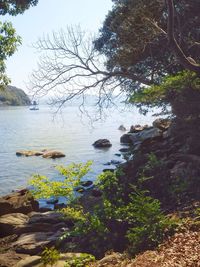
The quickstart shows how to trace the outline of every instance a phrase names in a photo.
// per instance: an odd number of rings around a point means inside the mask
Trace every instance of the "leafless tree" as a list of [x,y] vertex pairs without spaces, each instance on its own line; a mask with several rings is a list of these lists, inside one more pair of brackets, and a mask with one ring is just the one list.
[[45,95],[53,91],[52,104],[56,105],[59,110],[67,101],[80,97],[82,98],[82,103],[80,107],[83,111],[86,97],[89,94],[96,96],[96,105],[99,115],[101,116],[103,109],[114,104],[113,98],[115,98],[124,92],[121,86],[126,79],[134,80],[144,84],[150,85],[151,81],[147,78],[136,76],[134,74],[127,71],[121,72],[118,71],[108,72],[104,64],[105,59],[94,47],[93,38],[82,31],[80,27],[68,27],[66,31],[61,30],[60,32],[52,34],[42,38],[36,43],[35,47],[44,53],[38,64],[37,70],[34,71],[30,80],[30,86],[31,92],[35,97]]

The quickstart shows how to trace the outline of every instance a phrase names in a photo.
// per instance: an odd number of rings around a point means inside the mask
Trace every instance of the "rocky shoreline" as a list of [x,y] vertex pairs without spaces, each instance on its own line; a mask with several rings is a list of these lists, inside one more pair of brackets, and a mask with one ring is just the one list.
[[[63,213],[58,210],[50,210],[39,207],[39,203],[33,198],[27,188],[0,198],[0,257],[0,266],[5,267],[18,266],[16,267],[41,266],[41,254],[45,247],[57,247],[62,253],[66,242],[73,243],[72,239],[62,241],[61,236],[70,230],[74,225],[70,219],[63,216]],[[185,167],[185,163],[188,159],[185,153],[185,158],[181,157],[181,146],[176,141],[171,139],[171,129],[172,131],[171,121],[166,119],[156,119],[151,127],[138,125],[132,126],[129,132],[122,135],[120,140],[122,144],[127,144],[128,148],[122,148],[120,152],[125,155],[128,161],[124,163],[116,162],[111,163],[121,164],[127,176],[135,172],[134,165],[127,163],[133,161],[134,154],[138,151],[144,153],[153,151],[159,156],[163,158],[163,154],[169,170],[172,179],[176,179],[177,175],[182,172]],[[102,192],[87,180],[81,187],[91,186],[91,190],[83,190],[81,200],[80,200],[85,212],[91,212],[96,204],[101,200]],[[126,262],[125,266],[133,267],[142,265],[134,265],[133,261],[125,260],[123,254],[112,254],[99,261],[96,266],[123,266],[119,264]],[[199,202],[190,202],[184,199],[184,206],[180,202],[179,209],[179,216],[183,217],[192,214],[194,209],[199,208]],[[66,259],[76,257],[77,253],[63,253],[57,266],[63,267]],[[102,139],[102,148],[111,146],[108,139]],[[199,163],[199,158],[194,156],[189,158],[190,161]],[[147,186],[154,187],[156,186],[157,181],[151,181],[151,185],[146,181]],[[146,254],[143,256],[136,257],[136,263],[140,264],[141,258],[144,259]],[[169,199],[163,201],[165,207],[171,206]],[[151,252],[159,257],[163,252],[155,251],[157,252]],[[170,243],[173,238],[163,247],[167,250]],[[186,238],[187,232],[179,238]],[[198,236],[200,232],[196,231],[193,235]],[[112,169],[107,168],[103,171],[111,171]],[[99,148],[100,140],[97,143]],[[59,209],[63,207],[58,205]],[[179,156],[176,152],[179,151]],[[160,267],[161,265],[154,265]],[[160,192],[162,198],[162,192]]]

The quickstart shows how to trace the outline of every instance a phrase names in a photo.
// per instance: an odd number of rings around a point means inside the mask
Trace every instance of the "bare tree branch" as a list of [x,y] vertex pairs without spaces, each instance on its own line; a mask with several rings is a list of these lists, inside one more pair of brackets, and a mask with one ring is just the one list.
[[168,12],[168,28],[167,30],[168,40],[171,47],[178,59],[181,65],[188,69],[197,73],[200,74],[200,65],[196,63],[194,59],[191,58],[186,56],[184,52],[179,45],[175,37],[174,30],[174,4],[173,0],[166,0],[167,4]]
[[129,70],[119,71],[117,70],[109,72],[106,70],[103,56],[96,51],[92,39],[88,40],[88,36],[79,28],[68,28],[66,33],[62,31],[58,33],[53,33],[51,38],[48,36],[44,37],[38,41],[35,47],[44,53],[43,57],[41,57],[37,70],[34,71],[31,78],[30,85],[31,92],[36,96],[45,95],[53,90],[56,97],[54,102],[61,106],[69,100],[77,97],[83,94],[90,93],[94,95],[101,96],[101,101],[99,97],[97,103],[107,106],[107,102],[111,103],[111,93],[114,94],[116,90],[120,91],[119,87],[123,79],[129,79],[143,84],[150,85],[154,82],[148,78],[142,76],[136,75]]

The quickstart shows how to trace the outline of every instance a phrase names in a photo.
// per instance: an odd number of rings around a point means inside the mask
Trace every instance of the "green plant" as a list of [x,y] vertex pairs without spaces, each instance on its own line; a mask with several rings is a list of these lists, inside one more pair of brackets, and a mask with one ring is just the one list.
[[53,247],[51,248],[45,248],[41,255],[41,261],[43,264],[45,266],[49,264],[52,266],[60,259],[60,254],[58,250]]
[[66,167],[61,166],[57,166],[56,169],[65,177],[63,181],[58,181],[50,180],[48,177],[39,175],[34,175],[30,181],[29,180],[29,184],[35,188],[31,191],[35,198],[43,198],[58,197],[62,196],[67,198],[71,200],[72,199],[73,199],[74,194],[73,189],[80,184],[81,178],[89,172],[92,163],[93,162],[89,161],[88,162],[84,164],[80,163],[80,164],[73,163],[69,165]]
[[75,256],[71,259],[66,261],[65,267],[87,267],[90,262],[94,262],[95,261],[95,257],[92,255],[86,253],[82,253],[78,256]]
[[80,222],[85,222],[87,214],[85,214],[82,208],[82,207],[78,206],[80,207],[72,207],[68,206],[64,208],[59,210],[63,215],[64,219],[69,220],[67,221],[72,221],[73,223]]
[[175,225],[175,222],[167,217],[163,214],[160,207],[160,203],[158,200],[146,195],[146,192],[142,191],[138,191],[135,193],[131,194],[129,204],[125,208],[123,212],[126,220],[127,220],[130,226],[127,232],[127,237],[129,241],[129,248],[131,252],[135,254],[141,251],[146,249],[150,249],[158,245],[163,239],[165,237],[166,231],[170,231],[174,229]]

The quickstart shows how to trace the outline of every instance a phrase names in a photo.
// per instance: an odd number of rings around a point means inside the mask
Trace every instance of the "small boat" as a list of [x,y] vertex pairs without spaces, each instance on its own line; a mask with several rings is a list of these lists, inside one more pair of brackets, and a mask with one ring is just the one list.
[[29,110],[39,110],[38,103],[35,101],[33,101],[33,102],[29,108]]

